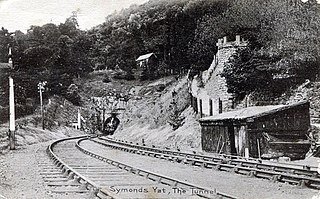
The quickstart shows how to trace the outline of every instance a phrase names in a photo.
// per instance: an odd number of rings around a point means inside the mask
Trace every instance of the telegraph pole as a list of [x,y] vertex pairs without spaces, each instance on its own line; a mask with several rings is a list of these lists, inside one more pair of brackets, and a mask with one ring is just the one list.
[[38,85],[38,89],[40,96],[40,103],[41,113],[42,127],[43,131],[45,129],[44,124],[44,116],[43,103],[43,99],[42,94],[44,91],[44,86],[45,86],[47,82],[45,81],[43,82],[39,82]]
[[102,132],[104,128],[105,116],[105,98],[103,98],[102,103],[102,130],[101,130]]
[[77,121],[79,130],[81,130],[81,116],[80,107],[78,110]]
[[14,95],[14,86],[12,77],[9,77],[9,121],[9,134],[10,150],[14,150],[15,148],[15,112]]
[[[15,112],[14,93],[14,86],[13,79],[10,75],[9,80],[9,138],[10,150],[14,150],[15,148],[15,130],[16,132],[15,125]],[[13,69],[12,53],[11,48],[12,47],[9,47],[8,58],[8,62],[9,68]]]

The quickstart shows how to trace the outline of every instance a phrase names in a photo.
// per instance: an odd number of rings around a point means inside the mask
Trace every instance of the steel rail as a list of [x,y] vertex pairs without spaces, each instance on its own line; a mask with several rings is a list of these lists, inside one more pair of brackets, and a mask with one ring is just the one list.
[[76,139],[84,139],[88,136],[78,136],[76,137],[71,137],[57,140],[50,144],[47,148],[47,152],[49,156],[54,162],[54,164],[64,172],[64,175],[68,177],[69,179],[79,183],[85,186],[85,188],[92,192],[95,196],[98,196],[98,194],[102,194],[106,196],[110,199],[118,199],[120,198],[116,196],[110,192],[106,190],[104,190],[96,184],[89,179],[85,177],[78,172],[74,169],[66,164],[63,160],[60,159],[56,153],[54,153],[53,149],[58,143],[62,143],[62,142],[71,140]]
[[248,175],[252,177],[258,177],[268,179],[273,181],[286,182],[297,185],[302,186],[306,186],[311,188],[320,189],[320,181],[319,174],[315,171],[310,170],[310,167],[303,166],[302,168],[298,168],[290,167],[282,165],[270,164],[262,163],[254,161],[247,161],[235,159],[231,159],[215,157],[206,156],[181,152],[172,151],[164,149],[154,148],[143,146],[126,143],[100,137],[99,139],[110,143],[101,142],[96,140],[91,140],[105,146],[137,154],[145,155],[167,160],[185,163],[203,167],[208,168],[225,171],[230,171],[236,173]]
[[[176,151],[164,149],[154,147],[149,147],[145,145],[141,146],[138,142],[134,146],[133,142],[129,142],[121,140],[114,140],[110,138],[103,138],[99,137],[99,139],[102,139],[119,144],[125,145],[138,148],[143,148],[148,149],[152,151],[162,151],[171,154],[178,155],[176,154],[183,155],[189,155],[193,156],[197,158],[210,158],[208,159],[217,158],[230,159],[234,161],[237,160],[241,161],[242,160],[246,162],[251,161],[255,162],[262,163],[261,159],[259,159],[255,158],[238,156],[225,154],[218,154],[214,153],[212,154],[216,157],[197,154],[194,151],[194,154],[189,153],[185,152]],[[278,163],[273,163],[267,164],[269,163],[263,163],[264,164],[269,165],[273,165],[275,164],[279,166],[282,165],[286,165],[283,167],[291,166],[296,167],[300,167],[303,169],[311,170],[312,168],[315,172],[316,171],[318,167],[305,165],[299,164],[282,163],[276,162]]]
[[133,142],[130,142],[122,140],[114,140],[110,138],[105,138],[99,137],[99,139],[103,139],[108,141],[111,142],[137,148],[144,148],[153,151],[161,151],[170,154],[177,155],[181,155],[192,156],[196,158],[212,159],[213,158],[224,159],[222,160],[229,159],[235,161],[240,161],[242,160],[246,162],[250,161],[255,162],[256,162],[271,166],[276,164],[277,166],[284,165],[285,169],[287,166],[300,167],[302,168],[300,169],[314,171],[317,173],[316,171],[318,167],[306,165],[299,164],[283,163],[278,163],[280,162],[274,163],[269,163],[271,164],[266,163],[262,163],[262,160],[260,159],[250,157],[246,157],[233,155],[223,154],[219,154],[213,153],[214,156],[210,156],[197,154],[194,151],[194,154],[185,152],[176,151],[165,149],[153,147],[149,147],[143,144],[142,147],[139,143],[133,144]]
[[[116,161],[110,159],[99,155],[80,146],[80,142],[85,141],[83,140],[88,140],[88,138],[82,138],[77,141],[76,146],[78,149],[84,153],[89,155],[97,159],[105,162],[112,165],[130,172],[130,173],[138,175],[149,179],[153,181],[157,181],[159,183],[170,186],[184,189],[185,188],[192,189],[196,189],[202,191],[206,194],[210,194],[214,193],[218,198],[224,198],[235,199],[236,197],[228,194],[217,191],[216,189],[212,190],[189,183],[188,183],[175,179],[162,175],[154,173],[149,171],[136,168],[133,167],[129,165]],[[202,194],[195,194],[197,195],[204,198],[211,198],[206,195]]]
[[272,167],[277,166],[277,168],[279,168],[288,169],[288,165],[293,167],[289,169],[295,169],[297,173],[298,169],[299,170],[305,175],[316,176],[320,177],[317,171],[318,168],[313,166],[303,165],[299,164],[281,163],[262,163],[262,160],[255,158],[246,158],[241,156],[237,156],[224,154],[214,154],[214,156],[210,156],[202,155],[194,153],[194,154],[183,152],[175,151],[164,149],[152,147],[148,147],[144,145],[142,146],[138,144],[137,142],[135,146],[132,142],[128,143],[127,141],[117,140],[108,139],[99,137],[99,139],[105,140],[109,142],[112,142],[116,144],[119,144],[135,148],[143,149],[151,151],[158,152],[175,155],[183,156],[188,157],[192,157],[196,159],[211,160],[216,161],[214,160],[220,161],[220,160],[224,161],[228,161],[231,160],[232,162],[239,163],[243,162],[244,163],[252,163],[257,162],[260,166],[264,166],[272,168]]

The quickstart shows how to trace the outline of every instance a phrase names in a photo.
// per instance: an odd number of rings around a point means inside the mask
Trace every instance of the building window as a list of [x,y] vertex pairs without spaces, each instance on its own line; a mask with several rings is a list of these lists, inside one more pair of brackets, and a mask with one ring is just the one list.
[[200,117],[204,116],[203,115],[202,104],[202,99],[200,99]]
[[209,99],[209,115],[212,116],[213,114],[213,103],[212,99]]
[[223,111],[222,106],[222,101],[219,97],[218,101],[219,107],[219,114],[222,113],[222,109]]

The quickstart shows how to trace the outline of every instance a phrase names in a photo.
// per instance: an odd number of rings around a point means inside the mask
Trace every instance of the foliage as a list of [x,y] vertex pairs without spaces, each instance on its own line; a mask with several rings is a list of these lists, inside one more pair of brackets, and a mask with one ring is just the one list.
[[315,1],[311,1],[304,3],[300,1],[278,1],[274,0],[268,1],[259,1],[253,0],[248,3],[248,0],[239,0],[230,9],[226,11],[225,18],[229,23],[225,21],[214,24],[224,28],[224,34],[232,34],[239,33],[250,40],[251,46],[247,49],[240,52],[230,60],[230,65],[225,68],[223,75],[228,82],[229,90],[241,96],[246,93],[254,91],[264,92],[266,90],[276,92],[282,92],[290,87],[302,82],[306,79],[314,79],[319,73],[320,53],[320,49],[319,45],[314,45],[320,43],[319,37],[320,33],[318,26],[320,23],[319,6]]
[[[188,51],[189,46],[194,37],[194,33],[197,26],[197,21],[205,14],[215,12],[221,12],[226,5],[227,7],[229,1],[219,0],[205,1],[207,0],[176,0],[172,1],[166,0],[160,1],[150,1],[140,6],[134,6],[108,17],[105,23],[89,31],[90,38],[94,38],[93,50],[91,56],[98,68],[102,65],[111,70],[117,66],[126,71],[134,69],[136,66],[135,59],[140,55],[152,52],[156,54],[159,60],[166,68],[178,71],[182,68],[189,68],[192,63],[203,59],[192,57],[195,61],[189,59],[190,55]],[[157,73],[152,76],[164,75],[163,71],[151,71]]]
[[129,81],[134,80],[135,78],[133,74],[132,70],[125,71],[119,70],[121,71],[117,71],[114,75],[113,78],[121,80],[119,79],[121,79]]
[[111,79],[108,74],[105,74],[103,80],[101,80],[105,83],[107,83],[111,82]]
[[270,70],[270,65],[271,59],[267,57],[263,58],[253,54],[255,53],[249,48],[238,50],[237,54],[233,55],[229,61],[229,64],[225,66],[222,76],[226,78],[228,89],[230,92],[238,94],[237,97],[241,98],[245,95],[251,92],[255,91],[256,88],[260,88],[269,90],[273,90],[277,88],[277,85],[271,84],[274,82],[269,80],[273,79],[272,78],[272,70]]
[[22,106],[22,110],[21,114],[30,114],[26,100],[28,98],[38,99],[37,84],[41,81],[47,81],[46,89],[44,93],[45,98],[55,94],[64,96],[79,105],[79,96],[75,96],[66,90],[73,82],[73,78],[79,77],[86,74],[92,70],[91,61],[87,58],[92,45],[92,42],[85,32],[79,30],[77,23],[76,16],[72,16],[59,25],[51,24],[46,24],[42,26],[31,26],[25,35],[20,30],[10,34],[4,27],[0,31],[0,62],[8,62],[8,48],[12,46],[12,52],[15,69],[6,73],[1,80],[1,106],[8,106],[8,84],[7,80],[9,75],[13,77],[15,85],[15,94],[17,106]]
[[[17,82],[27,82],[29,83],[20,85],[26,92],[26,97],[33,97],[37,96],[36,89],[36,84],[40,81],[48,81],[48,95],[57,94],[65,94],[68,87],[72,82],[72,78],[77,77],[92,71],[91,63],[86,55],[89,54],[92,42],[85,32],[79,30],[75,16],[72,16],[58,26],[54,24],[46,24],[42,26],[31,26],[26,35],[19,31],[15,32],[14,36],[11,36],[11,41],[7,45],[13,46],[13,58],[15,67]],[[19,77],[19,73],[24,73],[28,75]],[[7,47],[0,50],[7,49]]]
[[74,104],[79,106],[81,103],[81,96],[79,95],[79,91],[78,87],[75,84],[71,84],[68,88],[66,92],[66,99],[67,99]]
[[8,62],[8,48],[13,39],[12,38],[11,34],[8,31],[8,30],[2,27],[0,30],[0,62]]
[[[23,104],[27,98],[37,98],[36,84],[40,81],[48,81],[48,89],[45,93],[45,97],[55,94],[66,95],[68,87],[73,83],[72,79],[85,75],[94,69],[122,69],[125,73],[117,76],[128,80],[134,77],[133,72],[136,67],[136,58],[141,55],[152,52],[156,54],[159,62],[156,70],[150,71],[143,71],[140,79],[152,79],[166,75],[165,70],[178,71],[191,68],[191,74],[197,74],[209,67],[217,50],[216,45],[217,39],[227,35],[231,40],[237,33],[250,42],[250,48],[240,51],[232,58],[222,74],[227,80],[229,90],[241,96],[253,91],[262,90],[274,90],[279,92],[307,78],[312,79],[319,74],[320,56],[320,17],[319,4],[314,0],[303,2],[299,0],[268,1],[262,0],[151,0],[139,6],[135,5],[107,17],[104,23],[87,31],[79,31],[76,14],[70,17],[64,22],[58,25],[52,24],[46,24],[42,26],[31,26],[26,35],[20,31],[10,33],[4,27],[0,31],[0,62],[8,62],[8,47],[12,46],[15,71],[11,74],[17,81],[17,101]],[[3,99],[7,100],[7,83],[1,81],[1,91],[5,94]]]

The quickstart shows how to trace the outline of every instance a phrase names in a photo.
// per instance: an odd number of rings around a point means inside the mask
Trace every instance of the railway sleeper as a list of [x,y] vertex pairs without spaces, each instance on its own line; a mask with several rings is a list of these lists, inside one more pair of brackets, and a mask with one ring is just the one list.
[[[221,156],[225,158],[223,159],[219,159],[212,158],[212,161],[213,160],[228,164],[237,167],[230,167],[226,170],[236,173],[246,174],[252,177],[257,177],[266,178],[271,180],[275,182],[279,181],[283,181],[281,179],[281,175],[272,175],[272,173],[266,172],[268,171],[275,172],[279,171],[288,173],[289,174],[294,174],[296,175],[302,173],[305,175],[307,174],[304,170],[294,169],[283,168],[271,165],[265,165],[255,162],[243,161],[235,161],[229,157],[225,156]],[[183,163],[192,165],[199,166],[206,168],[209,166],[206,162],[202,162],[196,161],[200,159],[199,157],[194,155],[190,156],[191,155],[186,155],[188,158],[183,159]],[[149,152],[148,156],[151,156],[159,158],[164,159],[165,156],[162,154],[150,154]],[[181,162],[182,160],[177,157],[175,158],[170,156],[166,158],[166,159],[170,161],[173,159]],[[266,171],[264,171],[249,171],[250,166],[252,168],[262,169]],[[215,167],[213,166],[211,167],[218,170],[222,170],[221,165],[216,165]],[[294,179],[289,181],[292,183],[297,184],[298,184],[298,179]],[[305,181],[306,180],[301,180],[299,184],[310,184]],[[206,158],[202,156],[201,160],[206,160]],[[187,159],[191,156],[193,160]],[[158,152],[160,150],[153,150]],[[222,165],[227,168],[226,165]],[[309,173],[307,169],[305,169],[308,173]],[[145,147],[141,148],[145,149]],[[166,153],[170,154],[170,152]],[[155,149],[155,146],[151,146],[154,147]],[[139,148],[141,147],[136,147]],[[290,180],[285,180],[288,181]]]
[[67,179],[70,180],[74,179],[74,175],[76,175],[71,171],[68,176]]
[[176,187],[178,186],[178,182],[177,181],[173,181],[171,185],[169,186]]
[[281,177],[281,175],[274,175],[270,177],[270,181],[275,182],[273,183],[280,181]]
[[300,180],[293,178],[291,178],[287,176],[283,176],[280,181],[288,184],[298,185],[300,181]]
[[100,193],[99,189],[95,188],[93,188],[89,190],[89,196],[88,194],[89,198],[94,198],[98,197],[99,191]]
[[169,161],[173,161],[175,159],[171,156],[168,156],[167,160]]
[[235,168],[232,168],[231,172],[232,170],[232,173],[239,173],[239,168],[237,167],[233,167]]
[[298,186],[303,188],[308,187],[310,186],[310,182],[307,180],[300,180],[298,184]]
[[240,170],[239,169],[238,174],[249,176],[249,171],[247,170]]
[[189,161],[186,157],[183,161],[184,164],[189,164]]
[[219,164],[218,164],[212,168],[218,171],[222,170],[221,169],[221,165]]
[[67,178],[69,175],[70,170],[68,169],[64,169],[63,176]]
[[73,181],[72,179],[70,182],[71,183],[79,183],[80,185],[81,178],[78,176],[74,175]]
[[81,185],[80,183],[79,189],[82,190],[88,190],[87,185],[88,187],[88,183],[85,181],[81,182],[80,180]]
[[207,166],[208,166],[206,162],[202,162],[201,167],[203,168],[207,168]]
[[200,162],[195,160],[194,162],[193,160],[193,165],[196,166],[197,166],[201,167],[203,164],[203,162]]
[[249,177],[256,177],[257,173],[257,171],[253,170],[251,171],[249,171]]
[[162,178],[160,182],[162,184],[169,186],[171,186],[172,182],[172,180],[164,178]]
[[256,175],[255,176],[260,178],[269,179],[271,179],[269,178],[273,175],[271,174],[257,171]]

